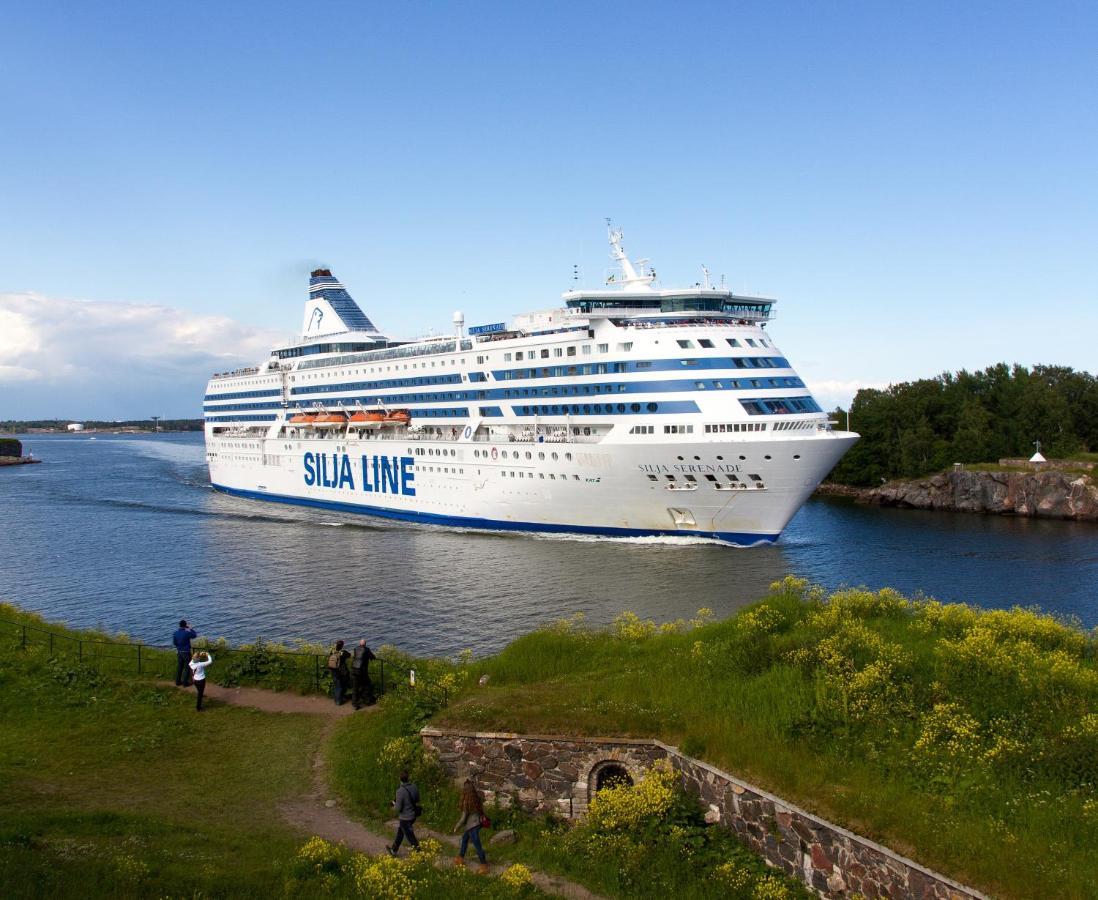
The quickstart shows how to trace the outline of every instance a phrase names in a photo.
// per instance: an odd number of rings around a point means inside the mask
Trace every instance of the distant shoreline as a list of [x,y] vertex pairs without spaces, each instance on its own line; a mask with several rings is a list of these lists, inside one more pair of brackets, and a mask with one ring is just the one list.
[[[180,433],[202,432],[204,428],[204,419],[161,419],[158,428],[152,421],[138,420],[111,421],[91,420],[14,420],[0,421],[0,434],[91,434],[112,433],[135,434]],[[70,425],[79,425],[79,429],[71,429]]]

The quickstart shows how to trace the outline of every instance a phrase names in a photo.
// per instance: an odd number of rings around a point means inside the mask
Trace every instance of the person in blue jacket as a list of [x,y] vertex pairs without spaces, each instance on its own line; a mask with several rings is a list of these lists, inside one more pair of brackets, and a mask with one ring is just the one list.
[[189,626],[185,619],[180,619],[179,628],[173,633],[173,644],[177,651],[177,667],[175,683],[179,686],[189,687],[191,683],[191,672],[189,665],[192,655],[191,641],[197,637],[197,632]]

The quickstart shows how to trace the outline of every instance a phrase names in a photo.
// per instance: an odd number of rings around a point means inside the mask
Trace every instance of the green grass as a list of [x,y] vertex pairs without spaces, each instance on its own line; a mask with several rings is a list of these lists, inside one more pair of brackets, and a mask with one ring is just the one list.
[[52,662],[40,650],[21,651],[7,646],[0,653],[0,856],[0,895],[7,897],[68,897],[149,896],[151,892],[232,897],[268,896],[280,889],[283,861],[301,841],[280,821],[278,801],[301,793],[307,784],[309,753],[317,738],[317,722],[306,716],[275,716],[213,704],[200,715],[194,713],[192,696],[146,685],[111,682],[84,666]]
[[1093,788],[1098,781],[1098,677],[1095,636],[1027,611],[985,613],[964,606],[905,601],[893,592],[846,592],[827,599],[788,579],[765,602],[725,622],[667,634],[628,618],[613,632],[593,632],[572,626],[548,629],[520,638],[501,653],[472,667],[470,682],[487,673],[488,686],[468,690],[435,717],[437,726],[494,731],[657,737],[960,880],[1004,896],[1092,897],[1098,880],[1098,805]]
[[[378,895],[372,887],[360,888],[353,877],[319,876],[296,857],[306,839],[281,818],[280,803],[300,797],[311,784],[311,756],[320,738],[322,720],[316,716],[273,714],[208,701],[205,712],[195,713],[193,693],[158,686],[146,677],[105,675],[65,650],[69,642],[56,639],[53,656],[44,642],[23,647],[20,633],[0,636],[0,898],[250,898]],[[415,872],[416,898],[443,900],[457,896],[501,898],[518,894],[498,879],[482,879],[423,866]],[[5,606],[1,615],[44,626],[39,618]],[[75,641],[81,638],[55,625],[49,627]]]

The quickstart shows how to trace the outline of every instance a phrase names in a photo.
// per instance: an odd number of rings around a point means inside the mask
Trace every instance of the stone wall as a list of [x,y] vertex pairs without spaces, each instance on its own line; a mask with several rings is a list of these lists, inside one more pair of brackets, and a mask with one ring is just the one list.
[[489,799],[502,806],[515,804],[530,812],[553,811],[569,818],[582,818],[599,779],[611,767],[637,781],[656,760],[665,759],[680,773],[684,787],[699,798],[708,821],[731,829],[769,864],[803,881],[824,898],[847,898],[859,893],[867,898],[887,897],[893,900],[958,900],[984,896],[864,838],[828,822],[659,741],[612,738],[584,738],[448,731],[427,727],[420,733],[425,747],[434,752],[455,781],[473,777]]

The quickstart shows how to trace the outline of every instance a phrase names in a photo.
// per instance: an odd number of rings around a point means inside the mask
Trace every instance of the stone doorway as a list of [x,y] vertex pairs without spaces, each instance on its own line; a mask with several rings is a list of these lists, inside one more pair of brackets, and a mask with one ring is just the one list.
[[600,791],[606,788],[618,785],[626,785],[630,786],[634,785],[634,780],[626,766],[619,761],[609,760],[598,763],[592,770],[588,778],[589,793],[592,798]]

